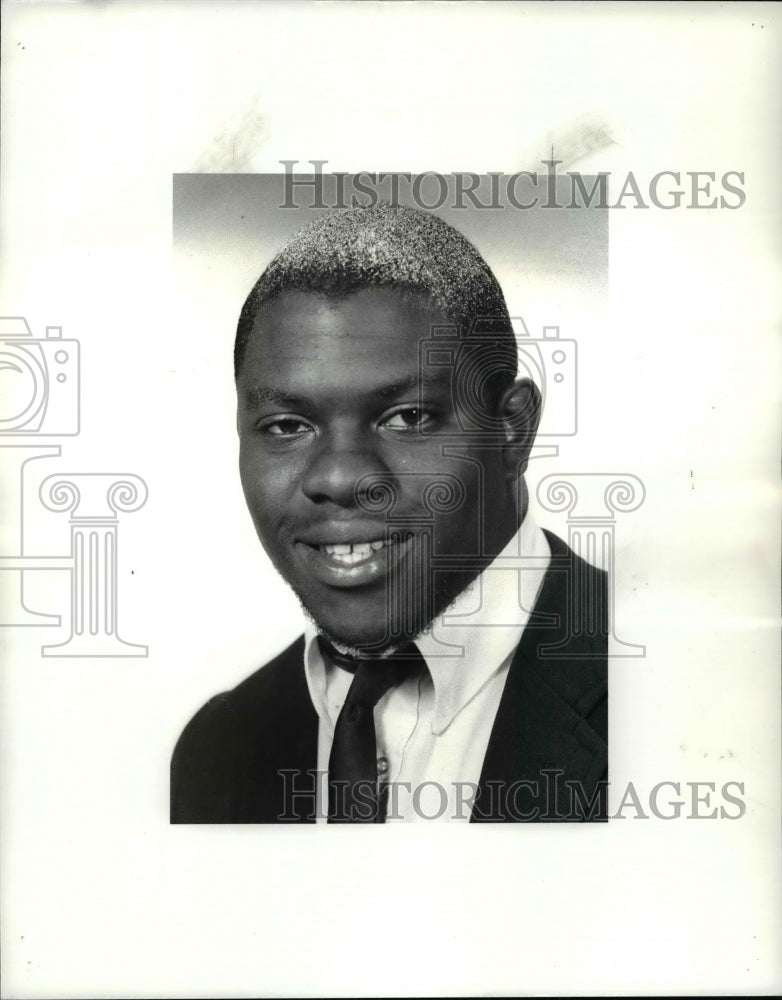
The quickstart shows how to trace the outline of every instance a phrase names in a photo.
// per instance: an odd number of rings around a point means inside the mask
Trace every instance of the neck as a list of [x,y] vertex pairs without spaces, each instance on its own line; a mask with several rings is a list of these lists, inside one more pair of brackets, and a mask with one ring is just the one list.
[[492,543],[488,547],[486,566],[506,547],[510,540],[518,531],[527,515],[529,507],[529,495],[524,476],[520,476],[517,490],[514,496],[508,498],[501,516],[496,519],[496,528],[493,534]]

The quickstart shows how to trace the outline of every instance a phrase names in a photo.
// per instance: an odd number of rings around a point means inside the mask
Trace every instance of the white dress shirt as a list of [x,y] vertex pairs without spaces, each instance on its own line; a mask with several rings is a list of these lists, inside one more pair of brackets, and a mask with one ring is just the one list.
[[[529,513],[503,551],[415,642],[429,668],[422,675],[410,678],[383,696],[374,708],[379,777],[391,783],[386,821],[469,820],[485,754],[511,660],[532,611],[551,556],[547,540]],[[354,674],[325,660],[321,653],[314,624],[305,629],[305,673],[311,699],[319,718],[318,743],[318,822],[325,822],[327,811],[327,771],[335,725]]]

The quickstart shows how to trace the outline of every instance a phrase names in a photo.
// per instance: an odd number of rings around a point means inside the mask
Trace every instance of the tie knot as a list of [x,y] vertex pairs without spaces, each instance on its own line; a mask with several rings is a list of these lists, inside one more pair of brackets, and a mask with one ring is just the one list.
[[415,659],[400,659],[392,656],[383,658],[367,659],[360,661],[346,699],[346,705],[362,705],[374,707],[388,690],[397,686],[419,669],[421,657]]
[[391,688],[399,685],[407,678],[421,671],[425,666],[425,661],[413,642],[400,650],[387,656],[369,657],[362,658],[340,652],[327,640],[319,635],[318,642],[322,652],[337,666],[355,674],[346,699],[346,704],[359,704],[374,707],[383,695]]
[[322,635],[318,635],[317,642],[322,655],[335,665],[351,673],[355,673],[361,661],[360,658],[352,654],[342,652],[336,648],[333,644]]

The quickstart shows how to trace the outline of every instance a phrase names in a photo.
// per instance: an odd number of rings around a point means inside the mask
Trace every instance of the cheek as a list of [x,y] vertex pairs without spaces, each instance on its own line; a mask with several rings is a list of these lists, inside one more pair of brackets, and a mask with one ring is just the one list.
[[439,515],[435,520],[434,527],[434,551],[436,555],[465,556],[472,556],[478,553],[479,549],[480,529],[475,507],[470,506],[455,513]]
[[277,462],[246,447],[241,449],[239,463],[240,479],[246,501],[257,523],[274,523],[289,509],[293,498],[298,488],[299,474],[296,465],[290,462]]
[[[449,485],[439,496],[443,506],[434,515],[436,551],[441,554],[449,552],[454,555],[474,555],[480,552],[485,528],[481,518],[482,511],[484,520],[491,519],[493,505],[499,504],[503,486],[496,469],[496,456],[487,457],[472,453],[470,461],[462,461],[441,467],[441,471],[448,473]],[[432,480],[436,480],[438,473],[433,473]]]

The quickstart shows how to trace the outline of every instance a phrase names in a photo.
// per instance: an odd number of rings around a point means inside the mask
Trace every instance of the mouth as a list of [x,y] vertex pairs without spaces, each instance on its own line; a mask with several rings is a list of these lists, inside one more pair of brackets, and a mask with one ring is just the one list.
[[341,565],[348,566],[357,565],[371,558],[372,554],[399,543],[393,540],[378,539],[370,542],[364,542],[352,544],[339,544],[341,543],[319,545],[315,547]]
[[350,543],[338,542],[309,543],[298,540],[295,547],[299,556],[304,562],[310,574],[322,583],[332,586],[343,588],[366,586],[386,577],[390,570],[400,562],[412,543],[413,535],[409,533],[396,532],[388,537]]

